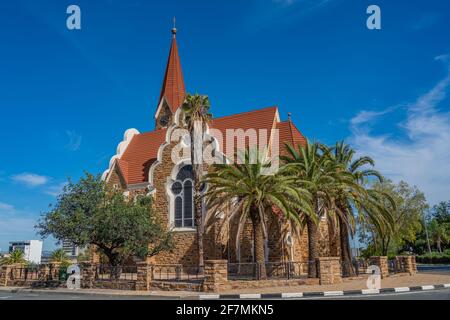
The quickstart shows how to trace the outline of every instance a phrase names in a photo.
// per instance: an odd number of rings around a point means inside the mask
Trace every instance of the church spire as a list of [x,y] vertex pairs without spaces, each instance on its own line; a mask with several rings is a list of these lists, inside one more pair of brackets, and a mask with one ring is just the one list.
[[174,25],[172,31],[173,36],[167,64],[163,83],[160,96],[160,102],[164,96],[168,103],[170,108],[173,113],[181,106],[185,98],[185,94],[186,94],[181,65],[180,59],[177,46],[176,37],[177,30],[175,24],[175,17],[174,20]]

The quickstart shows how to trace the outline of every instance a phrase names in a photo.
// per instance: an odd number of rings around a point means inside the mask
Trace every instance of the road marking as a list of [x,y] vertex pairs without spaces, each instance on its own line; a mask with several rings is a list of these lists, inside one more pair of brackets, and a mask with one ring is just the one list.
[[344,292],[342,291],[325,291],[324,294],[324,296],[340,296],[344,295]]
[[240,294],[240,298],[243,299],[259,299],[261,298],[261,294]]
[[0,299],[8,299],[13,297],[11,296],[2,296],[4,297],[0,297]]
[[410,288],[408,287],[397,287],[399,288],[394,288],[394,289],[396,293],[401,292],[409,292],[410,290]]
[[221,297],[218,295],[211,294],[207,295],[199,295],[199,299],[208,300],[214,299],[218,299]]
[[282,298],[301,298],[303,297],[303,293],[283,293],[281,294]]
[[362,292],[363,295],[372,294],[379,294],[380,292],[380,290],[378,289],[363,289]]
[[422,286],[422,290],[433,290],[434,289],[434,285],[425,285],[427,286]]

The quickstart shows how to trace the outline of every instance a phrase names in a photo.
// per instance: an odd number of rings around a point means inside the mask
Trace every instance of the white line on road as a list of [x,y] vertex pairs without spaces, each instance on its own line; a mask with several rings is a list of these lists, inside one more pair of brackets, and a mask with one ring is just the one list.
[[259,299],[261,298],[261,294],[240,294],[240,298],[243,299]]
[[425,285],[427,286],[422,286],[422,290],[433,290],[434,289],[434,285]]
[[301,293],[282,293],[282,298],[301,298],[303,297],[303,293],[299,292]]
[[394,289],[396,293],[401,292],[406,292],[410,291],[410,288],[408,287],[397,287],[399,288],[394,288]]
[[210,294],[208,295],[199,295],[199,298],[203,300],[219,299],[221,297],[218,295]]
[[379,294],[380,292],[380,290],[378,289],[363,289],[362,292],[363,295],[372,294]]
[[325,291],[324,294],[324,296],[340,296],[344,295],[344,292],[342,291]]

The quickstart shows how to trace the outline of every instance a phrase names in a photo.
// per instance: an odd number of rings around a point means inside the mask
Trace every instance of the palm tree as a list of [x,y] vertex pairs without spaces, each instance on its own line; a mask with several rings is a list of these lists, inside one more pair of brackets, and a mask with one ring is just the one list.
[[19,264],[27,263],[24,257],[24,252],[21,250],[16,249],[8,256],[10,257],[3,258],[1,262],[2,265]]
[[355,216],[353,210],[355,202],[365,201],[368,195],[367,191],[364,187],[369,179],[372,178],[378,179],[381,183],[382,179],[381,173],[373,169],[374,161],[372,158],[365,156],[354,159],[356,151],[342,141],[337,143],[332,149],[332,158],[340,167],[349,173],[358,187],[350,186],[346,185],[344,189],[340,191],[337,197],[337,209],[340,214],[337,215],[339,228],[340,240],[340,253],[343,264],[343,273],[350,276],[356,275],[352,265],[352,259],[350,249],[350,244],[349,233],[353,238],[355,230]]
[[203,160],[202,158],[203,138],[207,125],[213,116],[209,113],[210,104],[208,96],[203,96],[198,94],[192,95],[188,93],[182,107],[184,114],[184,120],[190,135],[190,151],[192,168],[194,179],[194,219],[197,232],[198,258],[199,272],[203,272],[204,258],[203,239],[204,227],[202,215],[201,179],[203,170]]
[[53,263],[57,263],[63,265],[70,265],[70,261],[64,249],[60,248],[55,250],[54,250],[51,255],[50,260]]
[[317,277],[317,271],[315,261],[320,256],[319,241],[318,222],[321,218],[331,215],[334,209],[335,194],[342,182],[343,171],[335,169],[337,165],[328,155],[329,149],[319,143],[311,143],[307,142],[305,146],[299,145],[295,148],[287,144],[286,145],[288,156],[282,157],[290,173],[295,175],[299,181],[304,184],[306,188],[312,196],[311,201],[311,206],[314,210],[314,215],[305,216],[305,220],[308,233],[308,258],[309,262],[308,277]]
[[231,210],[226,211],[225,218],[223,225],[227,225],[230,220],[235,219],[239,221],[236,239],[236,253],[240,245],[240,235],[248,218],[252,221],[254,251],[253,260],[259,267],[259,278],[266,279],[264,242],[267,238],[267,232],[266,220],[274,213],[273,208],[278,208],[290,225],[301,223],[302,217],[301,213],[307,215],[312,215],[309,192],[295,184],[297,178],[284,173],[282,167],[276,175],[264,175],[264,169],[270,168],[270,161],[266,160],[264,154],[256,150],[251,151],[246,150],[240,159],[241,164],[223,165],[214,165],[212,171],[204,177],[209,190],[205,194],[208,207],[212,209],[211,213],[223,208],[224,204],[232,204]]

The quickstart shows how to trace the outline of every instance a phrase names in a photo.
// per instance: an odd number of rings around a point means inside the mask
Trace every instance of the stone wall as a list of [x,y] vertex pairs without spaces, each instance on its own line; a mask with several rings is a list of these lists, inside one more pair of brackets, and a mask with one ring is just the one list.
[[403,265],[404,267],[404,272],[409,274],[412,275],[416,274],[417,272],[416,260],[415,256],[396,256],[396,261],[397,259],[398,263]]
[[227,265],[227,260],[205,260],[204,272],[203,291],[208,292],[218,292],[226,288],[228,280]]
[[340,257],[322,257],[317,259],[317,263],[319,275],[320,283],[321,285],[325,285],[342,283],[342,274],[340,261]]
[[381,278],[386,278],[389,274],[388,264],[388,260],[386,256],[374,256],[369,259],[369,264],[378,266],[380,268],[380,272]]

